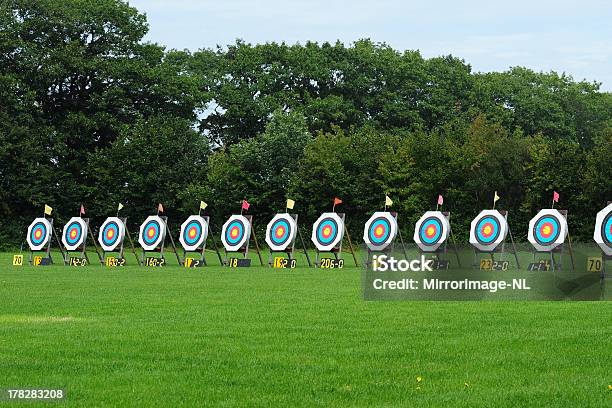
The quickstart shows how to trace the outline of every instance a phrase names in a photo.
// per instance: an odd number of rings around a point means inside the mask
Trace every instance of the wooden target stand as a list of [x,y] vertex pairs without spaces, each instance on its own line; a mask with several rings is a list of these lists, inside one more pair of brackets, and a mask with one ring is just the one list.
[[[290,265],[295,258],[295,238],[292,243],[290,248],[281,251],[277,251],[270,248],[269,259],[268,263],[270,267],[274,266],[273,255],[282,253],[286,255]],[[298,214],[289,214],[289,216],[293,218],[295,222],[297,233],[301,242],[303,250],[307,260],[309,267],[312,267],[312,263],[308,254],[307,249],[300,230],[298,224]]]
[[448,220],[449,230],[449,235],[444,244],[439,247],[433,251],[424,251],[419,247],[417,246],[421,255],[431,255],[435,257],[437,263],[438,269],[447,269],[450,262],[450,260],[445,256],[442,259],[441,254],[446,255],[448,254],[448,247],[449,239],[451,240],[452,248],[455,255],[457,262],[459,268],[461,265],[458,249],[450,221],[450,212],[446,211],[441,214]]
[[[560,270],[562,266],[563,254],[568,252],[571,260],[572,270],[575,270],[575,264],[572,245],[571,236],[569,232],[569,225],[568,230],[567,237],[568,245],[566,249],[565,245],[565,241],[560,245],[550,251],[538,251],[535,247],[532,251],[533,257],[533,263],[536,263],[536,254],[549,254],[550,259],[550,263],[553,271],[557,270],[557,264]],[[561,215],[567,219],[568,210],[558,210]],[[555,258],[555,254],[559,254],[558,263]]]
[[[342,246],[344,239],[344,237],[335,247],[328,251],[320,251],[316,248],[315,267],[321,267],[320,262],[320,255],[326,253],[332,253],[334,257],[337,262],[341,260]],[[351,253],[354,260],[355,266],[359,266],[349,233],[345,221],[345,213],[336,213],[341,219],[343,223],[344,227],[344,231],[349,245],[349,252]]]
[[[121,242],[119,247],[119,251],[108,251],[102,250],[102,256],[100,260],[101,264],[107,266],[123,266],[123,262],[125,261],[124,244],[126,236],[128,239],[134,256],[139,266],[142,265],[139,257],[137,253],[127,225],[127,217],[118,219],[123,223],[125,232],[125,236]],[[118,258],[108,256],[114,253],[118,253]]]
[[[160,267],[165,265],[165,260],[164,253],[166,237],[170,237],[171,244],[175,254],[178,263],[181,265],[181,260],[176,247],[174,240],[168,227],[167,221],[168,217],[166,216],[160,216],[160,217],[164,223],[164,227],[166,231],[164,238],[159,246],[153,250],[147,251],[143,248],[141,260],[141,264],[145,266],[156,267]],[[145,255],[149,252],[150,253],[159,253],[159,257],[148,257]]]
[[[33,251],[29,248],[29,254],[28,261],[30,265],[39,266],[43,266],[52,265],[53,261],[51,253],[51,243],[54,237],[55,238],[63,260],[65,257],[64,250],[63,250],[61,241],[54,226],[54,218],[49,218],[51,219],[47,219],[50,223],[52,233],[46,245],[46,249],[42,251]],[[36,255],[34,255],[40,253],[44,253],[46,256],[39,259],[38,260]]]
[[[64,265],[77,266],[86,266],[90,264],[89,258],[87,254],[87,240],[90,238],[94,245],[95,250],[98,257],[102,263],[102,256],[98,249],[95,238],[92,231],[89,226],[90,218],[82,218],[83,222],[87,225],[88,234],[83,241],[83,242],[76,250],[72,251],[67,250],[63,254]],[[80,255],[77,257],[71,257],[70,254],[72,253],[77,253]],[[86,262],[81,261],[85,259]]]
[[[520,269],[520,262],[518,257],[518,253],[510,226],[507,222],[508,211],[504,210],[497,210],[506,220],[508,228],[508,233],[506,237],[496,248],[490,251],[483,251],[475,247],[474,248],[474,256],[472,266],[475,267],[479,265],[477,262],[481,254],[489,254],[492,264],[496,262],[494,254],[498,253],[501,254],[501,262],[505,261],[505,254],[509,252],[513,254],[514,256],[517,267],[517,269]],[[511,237],[510,238],[510,242],[512,247],[510,251],[506,251],[507,236]]]
[[[182,260],[178,262],[183,266],[188,267],[207,266],[208,264],[205,257],[206,245],[209,236],[213,243],[214,249],[219,259],[221,265],[223,265],[223,260],[215,239],[214,234],[210,226],[210,216],[201,216],[205,221],[208,227],[208,235],[206,240],[202,243],[201,247],[197,248],[193,251],[188,251],[183,248],[183,255]],[[190,253],[195,253],[200,255],[199,264],[195,265],[187,264],[189,258],[186,256]]]
[[[243,259],[247,259],[249,249],[249,245],[251,238],[253,239],[256,249],[257,254],[259,258],[261,266],[265,266],[263,260],[256,236],[252,221],[253,217],[252,215],[243,215],[249,222],[251,231],[251,235],[244,245],[237,251],[230,252],[233,253],[239,253],[243,255]],[[238,261],[235,265],[231,265],[228,250],[224,247],[224,251],[225,255],[223,264],[227,266],[249,266],[251,265],[238,265]]]
[[[402,251],[406,259],[408,259],[408,256],[399,225],[397,224],[397,235],[394,239],[387,247],[382,250],[371,250],[366,244],[367,251],[367,255],[365,267],[369,267],[372,263],[372,259],[374,254],[383,254],[387,256],[391,255],[395,250],[395,246],[397,241],[397,237],[399,237],[399,240],[402,247]],[[395,218],[397,223],[398,213],[396,212],[389,212]]]

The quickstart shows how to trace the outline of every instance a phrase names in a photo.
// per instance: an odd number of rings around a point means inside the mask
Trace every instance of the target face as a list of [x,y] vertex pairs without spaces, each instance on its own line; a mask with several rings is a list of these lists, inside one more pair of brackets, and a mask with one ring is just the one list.
[[320,251],[329,251],[338,246],[342,241],[344,234],[344,222],[340,216],[337,213],[334,212],[330,213],[323,213],[313,225],[313,230],[311,239],[316,248]]
[[191,215],[181,226],[179,240],[185,251],[197,251],[205,242],[208,235],[208,224],[204,218],[198,215]]
[[470,243],[476,248],[484,252],[490,252],[495,250],[497,246],[505,240],[508,230],[507,220],[498,210],[484,210],[471,222],[470,239]]
[[297,230],[297,224],[294,218],[290,215],[286,213],[275,215],[271,221],[267,225],[266,237],[265,240],[272,251],[283,251],[292,245],[295,239]]
[[42,249],[46,246],[49,241],[51,237],[52,227],[50,221],[45,218],[40,217],[35,219],[30,225],[28,231],[26,239],[31,250],[34,251],[38,251]]
[[88,231],[88,226],[86,222],[80,217],[73,217],[65,224],[62,235],[62,242],[67,251],[72,251],[77,250],[86,240],[87,235]]
[[160,216],[149,216],[140,226],[139,242],[142,248],[146,251],[153,251],[164,242],[166,231],[166,224]]
[[114,251],[123,242],[125,234],[125,226],[122,220],[117,217],[108,217],[100,228],[98,239],[98,241],[104,251],[109,252]]
[[448,238],[450,231],[450,225],[448,220],[441,211],[428,211],[416,222],[415,227],[414,240],[418,247],[424,252],[435,252]]
[[221,239],[226,251],[231,252],[237,252],[249,241],[251,232],[251,225],[248,219],[241,215],[232,215],[223,226],[222,230]]
[[396,237],[398,229],[397,220],[390,212],[375,212],[366,223],[364,227],[364,233],[363,237],[364,241],[370,250],[375,251],[382,251],[391,244]]
[[537,251],[544,252],[550,252],[558,246],[563,244],[568,231],[566,218],[557,210],[553,209],[544,209],[539,211],[537,215],[529,223],[528,239]]
[[612,257],[612,203],[602,210],[597,214],[596,219],[594,237],[595,242],[597,243],[605,254]]

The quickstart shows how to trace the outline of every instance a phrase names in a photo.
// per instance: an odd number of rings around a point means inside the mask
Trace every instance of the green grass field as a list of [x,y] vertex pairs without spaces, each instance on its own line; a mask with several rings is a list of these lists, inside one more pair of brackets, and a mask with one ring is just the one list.
[[215,405],[228,406],[297,406],[330,405],[511,407],[522,406],[591,407],[612,406],[612,303],[604,302],[367,302],[362,299],[360,269],[320,270],[301,268],[283,271],[260,267],[233,269],[216,266],[187,270],[174,266],[158,269],[129,266],[122,269],[108,269],[96,265],[77,269],[60,266],[11,268],[11,254],[0,254],[0,388],[66,388],[66,406],[136,405],[145,406]]

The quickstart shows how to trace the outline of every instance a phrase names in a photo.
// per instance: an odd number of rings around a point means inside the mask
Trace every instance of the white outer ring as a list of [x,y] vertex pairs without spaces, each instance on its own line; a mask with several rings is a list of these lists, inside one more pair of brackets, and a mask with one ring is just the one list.
[[[542,209],[529,221],[528,240],[538,252],[549,252],[551,251],[563,243],[568,233],[567,219],[557,210],[555,209]],[[547,245],[542,245],[536,241],[534,231],[535,224],[537,220],[546,215],[552,216],[556,218],[560,221],[560,232],[556,240]]]
[[[167,228],[166,224],[160,216],[155,215],[147,217],[145,221],[141,224],[139,232],[139,237],[138,241],[143,249],[146,251],[153,251],[164,241],[166,233]],[[154,243],[150,245],[145,243],[143,239],[144,228],[148,222],[153,220],[157,220],[161,230],[160,230],[158,238]]]
[[[102,249],[106,252],[111,252],[115,250],[123,242],[125,235],[125,226],[121,219],[117,217],[108,217],[104,222],[100,228],[98,236],[98,241]],[[118,226],[118,238],[114,245],[108,245],[104,244],[103,237],[103,232],[105,228],[108,223],[113,222],[111,221],[115,221]]]
[[[341,217],[337,213],[333,212],[327,212],[329,213],[324,213],[317,219],[313,225],[311,240],[317,249],[321,252],[330,251],[335,247],[342,241],[344,234],[344,223]],[[316,233],[318,225],[322,222],[324,218],[333,218],[336,222],[338,226],[338,231],[336,239],[327,245],[323,245],[319,243],[316,239]]]
[[[180,230],[179,236],[179,240],[181,244],[185,251],[194,251],[198,250],[201,245],[206,241],[208,234],[208,224],[203,216],[196,215],[192,215],[185,220],[182,224]],[[202,226],[202,229],[200,239],[194,244],[187,244],[183,237],[184,230],[187,226],[193,220],[199,221]]]
[[[284,251],[288,247],[292,245],[295,239],[297,230],[297,224],[292,216],[287,213],[279,213],[281,214],[276,214],[268,224],[267,227],[265,240],[271,250],[276,251]],[[281,245],[275,245],[271,239],[272,229],[273,224],[277,221],[281,219],[285,221],[289,224],[291,229],[291,233],[289,239],[285,243]]]
[[597,243],[605,254],[612,257],[612,250],[605,242],[601,233],[602,224],[605,218],[612,210],[612,204],[610,204],[597,213],[595,226],[594,237],[595,242]]
[[[87,239],[88,229],[87,223],[80,217],[73,217],[65,224],[62,233],[62,242],[67,251],[72,251],[77,250],[85,241]],[[76,221],[80,226],[82,231],[81,238],[77,244],[71,245],[67,243],[65,236],[67,226],[71,224]]]
[[[227,252],[235,252],[239,251],[250,238],[251,230],[251,225],[248,219],[242,215],[232,215],[224,224],[221,233],[221,240]],[[227,228],[230,223],[235,220],[241,220],[243,223],[245,228],[244,232],[243,237],[236,245],[232,245],[227,242],[225,238]]]
[[[470,236],[469,242],[476,248],[484,252],[491,252],[495,250],[499,244],[501,244],[506,238],[508,231],[508,226],[507,219],[497,210],[483,210],[471,221]],[[485,216],[492,216],[498,220],[500,225],[500,232],[496,240],[489,244],[481,244],[476,238],[476,234],[475,230],[480,219]]]
[[[38,217],[40,218],[35,218],[28,228],[28,230],[26,239],[31,250],[34,251],[38,251],[44,248],[47,244],[51,236],[52,231],[52,227],[51,223],[47,219],[43,217]],[[45,224],[47,231],[47,235],[45,239],[40,243],[42,244],[36,245],[32,244],[31,239],[30,241],[31,231],[36,223],[40,222]]]
[[[375,212],[368,220],[364,226],[364,230],[363,237],[364,241],[370,250],[375,251],[381,251],[388,247],[393,241],[396,238],[398,229],[397,219],[389,212]],[[383,243],[379,244],[375,244],[370,241],[368,232],[370,227],[373,221],[378,218],[384,218],[389,221],[390,227],[389,235],[387,239]]]
[[[415,230],[413,238],[415,242],[422,252],[435,252],[439,247],[445,243],[448,238],[450,231],[450,225],[448,220],[446,216],[440,211],[426,211],[421,217],[415,224]],[[441,236],[439,242],[433,245],[426,245],[421,241],[419,232],[424,221],[429,218],[435,218],[439,220],[442,227]]]

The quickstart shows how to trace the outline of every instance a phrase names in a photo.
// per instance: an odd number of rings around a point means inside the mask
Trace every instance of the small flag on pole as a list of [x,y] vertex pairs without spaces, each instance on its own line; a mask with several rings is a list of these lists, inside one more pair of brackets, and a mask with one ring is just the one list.
[[81,216],[85,214],[85,209],[83,205],[84,204],[81,204],[80,209],[80,214]]
[[118,203],[117,211],[119,211],[123,208],[123,204],[122,203]]
[[443,201],[443,196],[441,195],[438,196],[437,205],[441,206],[442,204],[443,206],[444,199]]
[[242,210],[248,211],[249,207],[250,207],[250,205],[247,200],[242,200]]
[[335,206],[338,205],[342,203],[342,200],[340,198],[336,197],[334,198],[333,207],[333,211],[335,211]]
[[203,201],[200,201],[200,210],[202,210],[206,209],[207,205],[207,203]]
[[495,209],[496,202],[500,199],[500,197],[497,192],[498,191],[495,191],[494,196],[493,210],[494,209]]
[[553,202],[554,202],[558,203],[559,201],[560,196],[558,192],[554,191],[553,194]]
[[163,205],[160,202],[158,205],[158,213],[161,213],[159,212],[163,213],[164,211]]
[[295,201],[291,199],[287,199],[286,206],[287,209],[294,209]]
[[53,211],[52,207],[49,206],[45,204],[44,210],[44,214],[47,215],[51,215],[52,211]]
[[385,205],[386,207],[391,206],[392,206],[393,202],[389,196],[387,194],[385,197]]

